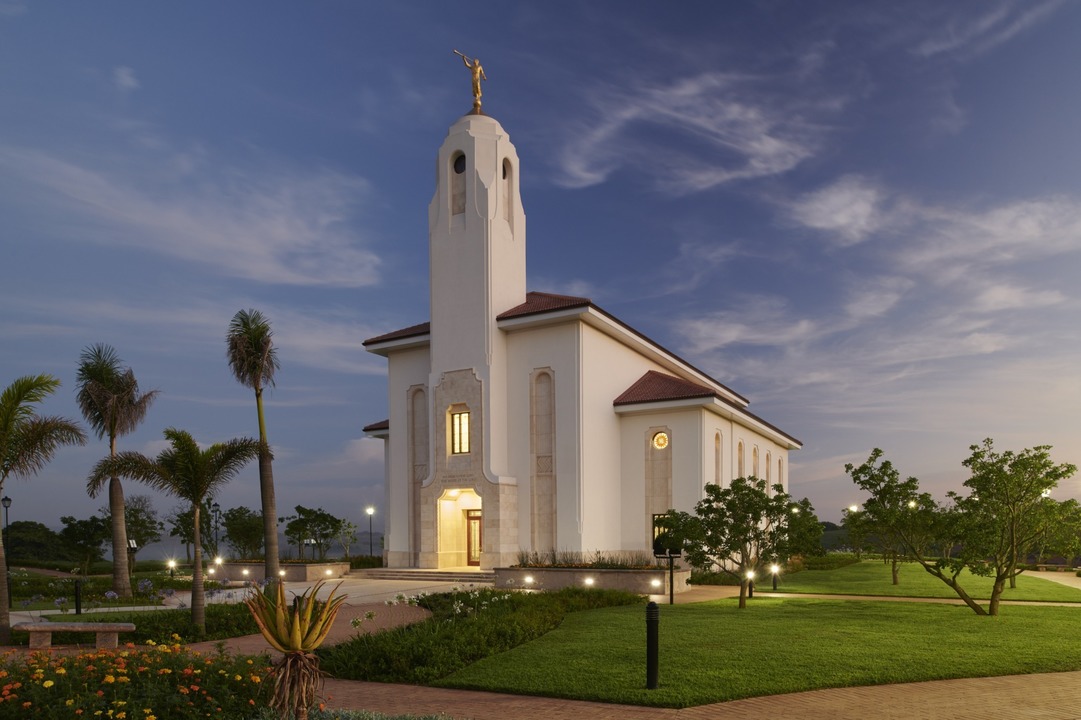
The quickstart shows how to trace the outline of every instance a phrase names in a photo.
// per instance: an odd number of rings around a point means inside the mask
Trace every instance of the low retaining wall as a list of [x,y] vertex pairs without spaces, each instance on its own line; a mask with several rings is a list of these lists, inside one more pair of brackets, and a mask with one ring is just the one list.
[[[350,563],[340,562],[330,562],[328,563],[281,563],[282,579],[287,582],[313,582],[320,579],[328,580],[342,577],[350,572]],[[264,563],[225,562],[220,565],[210,565],[205,577],[212,580],[238,582],[247,581],[260,581],[264,579]]]
[[[669,573],[667,568],[647,569],[600,569],[578,568],[516,568],[496,568],[494,587],[499,588],[554,590],[572,586],[617,589],[648,595],[660,595],[669,593],[668,583]],[[674,574],[674,591],[678,593],[688,590],[689,569],[677,569]]]

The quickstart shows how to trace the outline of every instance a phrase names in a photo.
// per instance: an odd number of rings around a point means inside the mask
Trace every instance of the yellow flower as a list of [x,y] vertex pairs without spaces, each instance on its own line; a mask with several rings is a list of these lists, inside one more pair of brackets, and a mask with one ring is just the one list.
[[234,680],[239,681],[243,680],[242,679],[242,676],[238,674],[234,676]]
[[59,667],[54,671],[58,675],[62,675],[66,674],[66,669],[63,667]]
[[103,678],[103,682],[110,684],[114,683],[116,679],[113,675],[107,675]]
[[253,675],[251,676],[250,677],[250,681],[255,684],[257,684],[261,682],[261,678],[259,676]]
[[65,705],[69,707],[73,705],[74,704],[74,700],[72,699],[68,699],[67,701],[66,699]]
[[54,681],[50,680],[46,680],[43,684],[44,689],[45,688],[49,688],[53,686],[54,685]]

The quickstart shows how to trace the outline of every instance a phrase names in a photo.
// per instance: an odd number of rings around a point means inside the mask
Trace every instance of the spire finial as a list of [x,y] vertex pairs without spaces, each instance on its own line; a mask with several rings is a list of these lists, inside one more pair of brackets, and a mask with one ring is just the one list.
[[478,58],[471,58],[458,51],[455,48],[454,53],[460,56],[467,69],[471,70],[472,78],[472,90],[474,98],[473,109],[473,114],[482,114],[481,107],[481,80],[487,80],[484,70]]

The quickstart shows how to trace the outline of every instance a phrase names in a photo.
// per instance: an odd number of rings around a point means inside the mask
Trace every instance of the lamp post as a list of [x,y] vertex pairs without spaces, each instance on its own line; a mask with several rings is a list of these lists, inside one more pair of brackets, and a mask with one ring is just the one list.
[[170,576],[172,579],[175,575],[175,570],[177,564],[175,560],[169,559],[167,564],[169,571]]
[[747,582],[748,586],[748,598],[753,598],[754,586],[754,580],[755,574],[753,570],[751,570],[746,573]]
[[[9,520],[9,510],[13,500],[10,497],[5,495],[0,501],[4,509],[5,520],[4,531],[4,546],[8,545],[9,541],[9,532],[8,528]],[[13,607],[13,601],[11,591],[11,575],[9,569],[7,574],[6,582],[8,594],[9,608]]]
[[219,542],[219,535],[221,511],[219,503],[215,502],[211,504],[211,509],[214,520],[214,549],[216,555],[220,553]]
[[366,506],[365,511],[369,518],[369,556],[374,558],[374,552],[373,529],[372,523],[375,512],[375,506]]
[[780,570],[780,566],[777,564],[773,564],[769,567],[772,574],[772,589],[775,593],[777,591],[778,577]]

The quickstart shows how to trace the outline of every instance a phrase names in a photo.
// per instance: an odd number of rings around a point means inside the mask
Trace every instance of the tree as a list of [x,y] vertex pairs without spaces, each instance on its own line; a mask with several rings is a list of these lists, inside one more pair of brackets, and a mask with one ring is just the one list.
[[844,508],[841,526],[845,531],[846,542],[852,548],[857,560],[862,559],[863,548],[870,533],[870,524],[864,511],[851,508]]
[[273,333],[268,320],[257,310],[250,309],[238,311],[230,323],[227,336],[227,358],[234,376],[241,384],[254,390],[256,401],[260,441],[259,464],[260,489],[264,531],[264,577],[277,579],[279,572],[279,555],[276,504],[272,465],[273,458],[267,438],[263,406],[263,393],[264,385],[274,386],[274,375],[279,366],[272,340]]
[[987,613],[996,615],[1005,583],[1024,571],[1023,563],[1029,554],[1037,551],[1052,534],[1055,525],[1061,517],[1060,504],[1049,497],[1051,490],[1076,472],[1076,466],[1066,463],[1054,464],[1050,456],[1050,446],[1038,446],[1015,453],[1011,451],[996,452],[991,439],[985,439],[982,444],[970,446],[971,456],[961,463],[971,471],[971,476],[963,485],[971,491],[966,497],[950,492],[951,499],[966,519],[966,530],[961,558],[973,573],[990,577],[994,580]]
[[[86,435],[76,423],[68,419],[54,416],[39,416],[34,409],[60,386],[60,381],[49,375],[43,374],[36,376],[25,376],[15,379],[0,395],[0,496],[7,478],[31,478],[44,468],[62,445],[85,445]],[[10,600],[6,582],[0,582],[0,645],[10,644]],[[0,580],[7,577],[7,563],[2,540],[0,540]]]
[[71,559],[70,555],[63,549],[59,535],[54,531],[42,523],[34,521],[17,521],[11,523],[6,534],[6,549],[9,557],[15,560],[67,560]]
[[99,461],[88,478],[87,490],[93,497],[100,491],[107,478],[116,475],[146,484],[155,489],[175,496],[190,503],[194,521],[194,567],[192,589],[192,621],[199,634],[205,633],[205,601],[203,577],[200,521],[205,500],[239,473],[242,468],[259,455],[260,443],[250,438],[235,439],[213,445],[202,451],[189,433],[173,428],[164,430],[164,437],[171,443],[171,447],[164,450],[153,460],[137,452],[125,452]]
[[[160,520],[149,496],[145,495],[134,495],[127,499],[125,506],[125,524],[128,538],[136,543],[135,547],[130,552],[131,567],[129,573],[133,571],[136,556],[138,551],[149,545],[160,541],[165,528],[164,523]],[[99,511],[111,523],[110,507],[106,506]]]
[[261,515],[245,507],[238,507],[227,510],[224,514],[224,526],[228,542],[240,559],[250,560],[259,558],[262,552],[264,540],[264,529]]
[[[972,455],[964,463],[972,472],[972,477],[963,484],[972,491],[968,496],[948,493],[953,505],[941,506],[927,494],[919,492],[918,480],[911,477],[904,481],[890,462],[882,460],[883,452],[876,447],[865,464],[855,468],[851,463],[845,467],[855,483],[872,495],[864,506],[874,526],[891,532],[908,556],[921,565],[925,571],[946,583],[978,615],[997,615],[1005,583],[1021,572],[1021,558],[1047,544],[1072,545],[1072,541],[1064,540],[1056,525],[1073,516],[1071,506],[1056,502],[1046,495],[1059,481],[1072,475],[1077,469],[1069,464],[1053,465],[1046,445],[1019,452],[995,453],[992,440],[985,440],[982,446],[971,446]],[[992,593],[986,609],[966,592],[957,579],[965,568],[975,574],[993,577]]]
[[63,527],[59,533],[60,540],[70,556],[80,562],[81,574],[85,576],[89,574],[89,568],[93,563],[101,561],[104,557],[103,545],[109,540],[112,533],[110,522],[102,516],[92,516],[86,519],[77,519],[73,516],[62,516],[61,520]]
[[[82,415],[99,439],[108,438],[110,456],[117,455],[117,438],[130,433],[141,423],[159,391],[140,393],[138,383],[132,370],[124,367],[114,348],[104,343],[85,348],[80,356],[77,374],[77,399]],[[119,478],[112,477],[109,486],[109,513],[112,524],[113,590],[123,598],[132,595],[128,562],[128,543],[124,494]]]
[[343,550],[343,556],[347,562],[351,559],[350,553],[351,549],[351,545],[357,542],[357,534],[358,528],[356,524],[343,519],[340,524],[337,535],[337,539]]
[[313,547],[313,553],[319,561],[325,560],[327,552],[333,541],[339,537],[343,520],[332,515],[320,508],[312,509],[297,505],[296,509],[297,515],[292,517],[286,525],[285,536],[297,545],[299,549],[299,558],[303,560],[303,549],[305,542],[310,540]]
[[824,530],[824,524],[820,522],[809,499],[806,498],[790,506],[787,528],[788,542],[787,551],[789,555],[812,556],[821,556],[825,554],[825,550],[822,545],[822,538]]
[[705,498],[696,504],[694,516],[674,509],[658,519],[658,526],[664,533],[670,533],[673,541],[685,548],[688,561],[695,567],[704,568],[714,567],[740,581],[739,608],[745,608],[749,581],[766,565],[788,557],[790,545],[789,531],[793,502],[781,485],[774,485],[772,497],[765,481],[754,477],[735,479],[727,489],[713,483],[705,486]]

